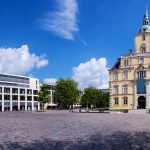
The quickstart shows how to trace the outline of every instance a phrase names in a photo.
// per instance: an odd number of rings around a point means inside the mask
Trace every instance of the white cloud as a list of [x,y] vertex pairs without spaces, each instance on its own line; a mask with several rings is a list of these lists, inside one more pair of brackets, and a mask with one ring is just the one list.
[[45,80],[44,78],[44,83],[52,85],[55,85],[57,80],[56,78],[46,78]]
[[19,48],[0,48],[0,72],[3,73],[8,73],[24,75],[25,74],[32,70],[34,68],[40,68],[46,66],[48,64],[48,60],[44,58],[46,57],[43,55],[38,56],[29,52],[29,47],[26,45],[24,45]]
[[74,33],[78,32],[79,30],[77,23],[77,19],[78,5],[76,0],[57,0],[58,4],[58,11],[53,12],[49,13],[45,19],[43,20],[42,21],[42,28],[48,31],[52,32],[57,35],[61,37],[62,38],[70,40],[74,40]]
[[80,89],[83,89],[89,86],[91,86],[96,87],[101,89],[106,88],[108,88],[109,80],[109,74],[107,66],[107,62],[106,58],[101,58],[97,60],[95,59],[97,58],[92,58],[91,60],[84,63],[81,63],[78,67],[74,67],[73,70],[74,74],[72,78],[78,83]]

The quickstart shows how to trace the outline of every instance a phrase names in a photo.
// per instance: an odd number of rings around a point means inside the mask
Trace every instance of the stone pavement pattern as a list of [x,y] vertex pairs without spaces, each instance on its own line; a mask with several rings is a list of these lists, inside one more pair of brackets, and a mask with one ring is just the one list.
[[44,113],[36,112],[0,112],[0,150],[133,150],[140,150],[145,149],[150,150],[150,115],[122,114],[113,114],[91,113],[70,113],[67,111],[53,111]]

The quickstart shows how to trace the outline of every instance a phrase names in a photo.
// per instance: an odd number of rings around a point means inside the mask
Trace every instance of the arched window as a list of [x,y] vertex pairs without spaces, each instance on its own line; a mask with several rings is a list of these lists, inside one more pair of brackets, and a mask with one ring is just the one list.
[[141,47],[141,48],[140,52],[143,53],[147,52],[146,51],[146,45],[144,43]]

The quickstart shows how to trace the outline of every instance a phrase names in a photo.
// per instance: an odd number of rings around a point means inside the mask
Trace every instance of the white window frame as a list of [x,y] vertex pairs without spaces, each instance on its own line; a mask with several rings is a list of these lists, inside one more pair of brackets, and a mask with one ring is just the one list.
[[114,103],[115,105],[119,105],[119,98],[117,97],[114,98]]
[[116,96],[119,92],[119,87],[120,86],[116,85],[114,87],[114,93]]
[[129,60],[124,60],[124,66],[129,66]]
[[118,81],[118,72],[115,72],[114,75],[114,81]]
[[123,94],[128,94],[128,85],[126,84],[122,86]]
[[123,97],[123,105],[128,105],[128,97]]
[[123,72],[123,80],[127,80],[128,78],[128,71],[126,70],[124,71]]

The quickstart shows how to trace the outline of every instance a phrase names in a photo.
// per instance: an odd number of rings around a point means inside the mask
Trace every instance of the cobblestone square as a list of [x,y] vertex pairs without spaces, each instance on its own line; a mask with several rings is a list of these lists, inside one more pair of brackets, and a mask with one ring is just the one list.
[[150,115],[143,114],[139,115],[133,114],[114,114],[92,113],[71,113],[67,111],[52,111],[43,113],[39,112],[0,112],[0,150],[112,150],[124,150],[129,149],[133,150],[142,149],[150,149]]

